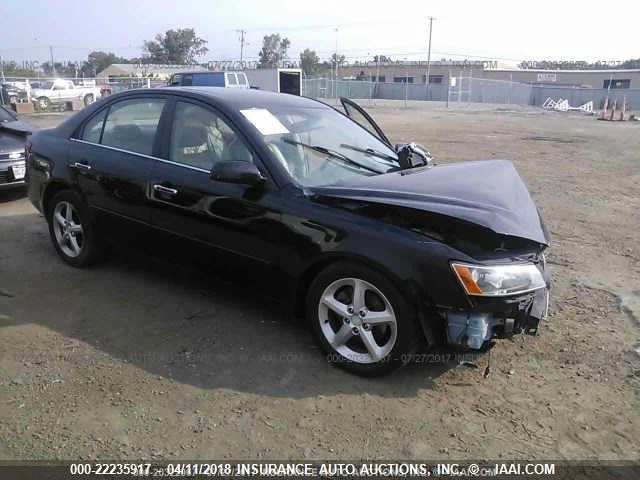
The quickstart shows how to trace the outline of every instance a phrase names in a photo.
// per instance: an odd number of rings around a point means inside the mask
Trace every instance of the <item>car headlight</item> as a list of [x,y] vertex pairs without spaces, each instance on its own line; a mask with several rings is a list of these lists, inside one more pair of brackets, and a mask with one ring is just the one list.
[[452,262],[452,266],[455,273],[467,294],[477,296],[504,296],[524,293],[545,287],[546,283],[541,273],[533,263],[505,265],[482,266]]

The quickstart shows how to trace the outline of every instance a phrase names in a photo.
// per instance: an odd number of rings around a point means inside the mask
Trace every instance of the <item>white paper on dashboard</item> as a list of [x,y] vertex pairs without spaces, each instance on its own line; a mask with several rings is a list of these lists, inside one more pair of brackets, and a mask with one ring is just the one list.
[[255,126],[259,130],[262,135],[286,134],[290,132],[268,109],[252,108],[254,109],[248,109],[240,110],[241,114]]

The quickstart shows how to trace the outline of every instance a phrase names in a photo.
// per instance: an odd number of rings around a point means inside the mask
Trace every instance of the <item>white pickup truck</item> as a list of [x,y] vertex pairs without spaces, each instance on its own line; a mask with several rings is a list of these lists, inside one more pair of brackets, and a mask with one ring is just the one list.
[[101,90],[95,86],[79,86],[68,80],[56,79],[57,80],[42,81],[38,86],[31,89],[30,95],[33,101],[37,102],[41,108],[47,109],[51,105],[79,99],[83,101],[85,105],[91,104],[101,96]]

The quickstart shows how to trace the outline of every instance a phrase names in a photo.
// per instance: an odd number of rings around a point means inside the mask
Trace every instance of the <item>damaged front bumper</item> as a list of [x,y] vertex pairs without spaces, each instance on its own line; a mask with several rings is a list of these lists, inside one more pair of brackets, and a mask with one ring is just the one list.
[[520,333],[536,335],[540,321],[546,320],[548,313],[550,290],[550,282],[546,263],[543,259],[536,265],[543,277],[546,285],[541,288],[526,293],[499,297],[469,297],[472,307],[461,311],[447,310],[439,312],[445,319],[447,343],[454,346],[473,349],[481,349],[492,337],[506,337]]

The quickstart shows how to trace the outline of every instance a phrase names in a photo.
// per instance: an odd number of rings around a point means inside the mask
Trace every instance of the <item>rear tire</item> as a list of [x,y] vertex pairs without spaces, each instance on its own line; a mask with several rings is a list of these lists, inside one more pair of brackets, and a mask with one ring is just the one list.
[[92,94],[86,94],[84,98],[84,105],[86,106],[91,104],[94,103],[95,99],[94,95]]
[[44,110],[48,110],[51,106],[51,102],[49,98],[45,97],[38,97],[37,100],[39,107]]
[[329,266],[318,275],[311,284],[306,301],[306,318],[310,323],[319,344],[326,354],[329,362],[355,374],[363,376],[378,376],[386,374],[408,363],[415,352],[421,338],[421,332],[414,309],[388,278],[379,272],[360,264],[341,262]]
[[58,255],[68,264],[78,268],[84,268],[102,259],[104,250],[86,204],[78,194],[70,190],[65,190],[56,194],[49,203],[47,210],[47,218],[50,236]]

